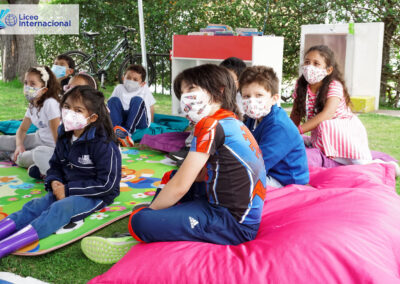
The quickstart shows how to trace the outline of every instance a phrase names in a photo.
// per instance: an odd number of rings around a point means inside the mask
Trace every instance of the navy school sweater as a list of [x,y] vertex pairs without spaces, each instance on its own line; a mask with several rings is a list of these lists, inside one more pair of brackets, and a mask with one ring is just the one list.
[[104,130],[93,127],[89,129],[80,137],[71,144],[71,138],[66,137],[64,126],[60,125],[58,129],[58,139],[54,153],[49,162],[51,167],[47,172],[47,176],[45,180],[45,187],[47,191],[52,191],[51,182],[57,180],[65,185],[65,196],[79,196],[99,198],[103,200],[108,206],[120,194],[121,166],[121,155],[118,146],[112,141],[107,141]]

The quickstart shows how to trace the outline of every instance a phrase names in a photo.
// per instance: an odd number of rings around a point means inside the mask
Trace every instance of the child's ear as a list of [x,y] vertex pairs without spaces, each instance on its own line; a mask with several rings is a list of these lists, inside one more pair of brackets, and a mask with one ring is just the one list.
[[74,73],[74,69],[70,68],[67,68],[66,75],[68,76],[73,74]]
[[46,87],[41,90],[41,95],[45,94],[48,90],[48,88]]
[[98,115],[96,114],[92,114],[89,120],[90,124],[91,123],[95,122],[98,118]]
[[146,82],[143,82],[139,84],[141,85],[139,86],[144,87],[146,84]]
[[273,96],[272,94],[273,103],[276,104],[279,100],[280,97],[279,94],[274,94]]
[[327,75],[330,75],[333,71],[333,66],[331,66],[327,68]]

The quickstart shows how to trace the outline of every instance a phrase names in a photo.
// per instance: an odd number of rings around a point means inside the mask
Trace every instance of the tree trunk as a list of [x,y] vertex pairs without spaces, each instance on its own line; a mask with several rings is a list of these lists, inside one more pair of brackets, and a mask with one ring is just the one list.
[[380,104],[385,104],[386,102],[386,96],[388,76],[388,71],[390,70],[387,70],[386,66],[388,66],[390,62],[390,53],[391,43],[394,33],[396,29],[395,19],[391,18],[385,18],[383,22],[384,22],[385,25],[384,30],[384,36],[382,56],[381,78],[380,99]]
[[18,54],[17,47],[16,36],[14,35],[3,35],[1,36],[2,48],[2,77],[4,82],[7,82],[12,80],[16,78],[17,76],[17,58],[18,60],[17,52]]
[[[25,72],[27,71],[29,67],[36,65],[35,40],[34,35],[1,35],[0,38],[2,53],[2,73],[3,81],[6,82],[15,79],[17,76],[19,80],[23,81]],[[8,0],[8,4],[38,4],[39,0]]]

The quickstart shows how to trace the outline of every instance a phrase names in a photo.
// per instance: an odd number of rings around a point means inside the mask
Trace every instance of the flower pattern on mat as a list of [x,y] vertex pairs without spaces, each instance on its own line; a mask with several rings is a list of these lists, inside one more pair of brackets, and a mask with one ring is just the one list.
[[24,195],[23,198],[30,198],[32,196],[28,194],[26,195]]
[[125,202],[126,205],[135,205],[138,203],[134,201],[128,201],[130,202]]
[[101,220],[108,217],[108,215],[103,213],[95,213],[91,215],[90,218],[92,220]]
[[41,190],[33,190],[29,193],[32,194],[41,194]]
[[122,151],[123,154],[134,155],[136,155],[140,152],[137,150],[132,149],[128,150]]
[[139,198],[145,198],[149,196],[143,193],[135,193],[137,194],[132,194],[132,197],[136,199]]
[[154,196],[156,193],[156,191],[146,191],[144,194],[148,196]]
[[8,201],[16,201],[19,199],[15,197],[11,197],[13,198],[9,198]]
[[114,206],[105,207],[106,211],[113,212],[118,211],[122,211],[126,209],[126,207],[118,205]]

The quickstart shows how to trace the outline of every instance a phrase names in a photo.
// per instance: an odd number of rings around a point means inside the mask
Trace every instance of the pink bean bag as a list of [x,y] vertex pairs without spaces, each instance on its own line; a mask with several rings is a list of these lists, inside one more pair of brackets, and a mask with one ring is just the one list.
[[310,168],[311,186],[290,185],[280,189],[269,189],[259,232],[255,240],[236,246],[227,246],[193,242],[168,242],[135,245],[127,255],[107,272],[91,280],[89,283],[329,283],[400,283],[400,198],[395,191],[394,168],[389,165],[372,164],[361,166],[354,165],[328,169]]

